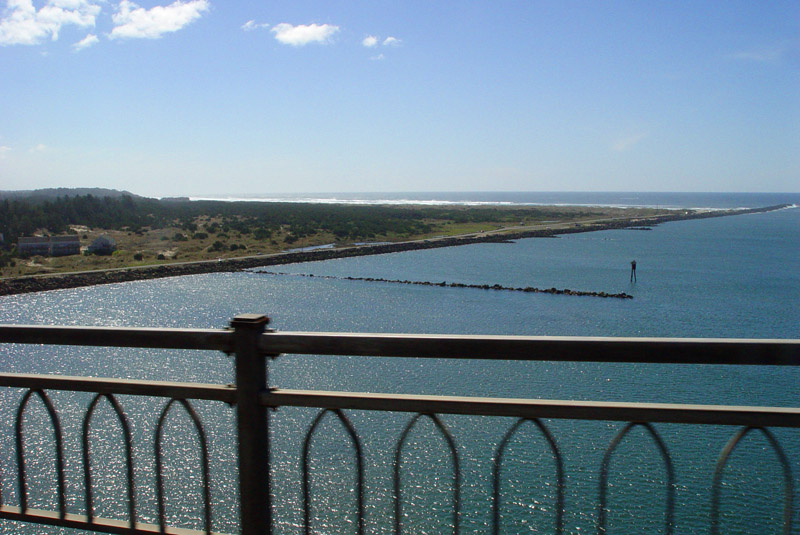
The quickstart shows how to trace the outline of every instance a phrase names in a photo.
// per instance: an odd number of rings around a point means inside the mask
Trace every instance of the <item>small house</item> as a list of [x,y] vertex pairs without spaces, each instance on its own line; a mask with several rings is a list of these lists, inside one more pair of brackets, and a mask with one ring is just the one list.
[[50,256],[60,256],[75,255],[80,253],[80,243],[78,235],[67,235],[63,236],[52,236],[50,246]]
[[64,235],[60,236],[28,237],[19,237],[17,245],[17,254],[20,256],[31,256],[35,255],[50,256],[64,256],[78,254],[80,253],[80,243],[78,235]]
[[116,244],[114,239],[106,235],[102,235],[92,241],[92,242],[88,247],[88,252],[92,254],[101,255],[111,255],[116,249]]

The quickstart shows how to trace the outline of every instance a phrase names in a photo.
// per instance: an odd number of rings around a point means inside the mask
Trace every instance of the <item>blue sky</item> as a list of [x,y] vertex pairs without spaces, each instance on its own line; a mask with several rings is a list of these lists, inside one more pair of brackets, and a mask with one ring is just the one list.
[[148,196],[303,192],[404,191],[800,191],[800,2],[555,2],[240,1],[0,0],[0,189],[82,186],[113,187]]

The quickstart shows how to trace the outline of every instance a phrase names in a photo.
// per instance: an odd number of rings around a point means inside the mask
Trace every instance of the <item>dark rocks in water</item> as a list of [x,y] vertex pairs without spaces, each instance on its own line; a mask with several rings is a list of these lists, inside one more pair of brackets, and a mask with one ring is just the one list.
[[[509,287],[498,284],[491,285],[485,284],[473,284],[440,282],[397,280],[380,278],[344,276],[340,277],[332,276],[316,276],[320,278],[346,280],[352,281],[373,282],[413,285],[433,287],[463,288],[502,291],[509,291],[529,293],[545,293],[555,295],[565,295],[599,297],[609,298],[632,299],[631,295],[625,293],[611,294],[604,292],[582,291],[567,289],[558,289],[554,287],[547,289],[542,289],[528,286],[523,288],[517,287]],[[287,275],[313,277],[315,275],[305,274],[294,274],[261,270],[257,270],[252,273],[275,275]]]
[[653,227],[640,226],[642,227],[626,227],[627,230],[648,231],[654,230],[651,228]]

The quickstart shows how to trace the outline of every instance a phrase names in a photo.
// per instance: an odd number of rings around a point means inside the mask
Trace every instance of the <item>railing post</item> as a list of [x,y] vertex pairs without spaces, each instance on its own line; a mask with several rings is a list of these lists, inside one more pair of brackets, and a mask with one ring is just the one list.
[[258,351],[258,341],[269,321],[265,315],[244,314],[235,316],[230,324],[234,331],[238,446],[241,535],[259,535],[272,533],[272,519],[269,468],[268,412],[259,400],[259,396],[267,387],[267,376],[266,357]]

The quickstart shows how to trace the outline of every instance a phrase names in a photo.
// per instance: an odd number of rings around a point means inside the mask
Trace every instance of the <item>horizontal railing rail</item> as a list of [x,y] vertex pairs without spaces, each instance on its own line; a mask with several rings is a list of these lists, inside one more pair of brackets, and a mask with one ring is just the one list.
[[111,327],[9,325],[0,325],[0,343],[7,343],[120,347],[201,350],[213,350],[227,352],[233,352],[233,334],[232,330],[214,329],[137,328]]
[[624,421],[769,427],[800,427],[800,408],[643,403],[607,402],[555,400],[385,394],[273,389],[261,395],[261,402],[266,406],[275,408],[283,406],[314,407],[330,409],[369,410],[397,412],[449,414],[529,418],[568,419],[612,421]]
[[[24,510],[19,507],[2,505],[0,509],[0,518],[17,521],[93,531],[97,532],[127,535],[131,534],[140,535],[208,535],[206,531],[168,526],[162,530],[160,525],[140,522],[136,522],[135,528],[131,528],[129,522],[105,518],[94,518],[90,521],[87,515],[67,513],[62,517],[58,512],[29,508]],[[225,535],[220,533],[211,532],[212,535]]]
[[482,360],[555,361],[627,363],[702,364],[768,365],[800,366],[800,340],[748,339],[640,338],[459,335],[438,335],[284,332],[265,333],[258,343],[263,354],[304,354],[459,359]]
[[176,399],[196,399],[222,401],[231,404],[235,402],[235,388],[231,385],[132,380],[30,374],[0,373],[0,386],[34,389],[46,389],[106,394],[166,397]]
[[[668,423],[736,426],[740,428],[720,454],[711,485],[711,534],[719,531],[721,478],[730,454],[743,437],[754,430],[763,435],[779,459],[783,476],[783,533],[790,533],[793,510],[793,476],[783,448],[768,428],[800,428],[800,408],[502,398],[296,390],[268,387],[268,358],[286,354],[314,356],[339,355],[373,357],[703,365],[800,366],[800,340],[555,337],[285,332],[265,332],[268,319],[262,315],[236,316],[228,329],[176,329],[0,325],[0,343],[222,351],[235,356],[236,383],[231,385],[7,373],[0,373],[0,386],[24,389],[25,394],[17,410],[16,439],[20,506],[0,503],[0,518],[112,533],[211,533],[208,460],[204,427],[188,400],[210,400],[236,406],[241,534],[272,533],[274,522],[270,475],[270,411],[279,407],[306,407],[319,409],[303,440],[302,464],[303,530],[312,533],[310,442],[328,413],[343,425],[354,452],[356,479],[355,532],[364,533],[364,455],[358,428],[349,420],[348,411],[387,411],[412,414],[395,444],[393,482],[393,530],[398,534],[405,531],[403,478],[407,436],[419,421],[429,420],[445,441],[453,475],[450,484],[452,513],[449,531],[460,533],[462,475],[458,448],[453,433],[438,416],[443,414],[510,417],[516,419],[497,445],[493,460],[492,533],[501,533],[503,458],[508,443],[523,423],[532,422],[547,442],[556,466],[554,532],[563,533],[565,474],[560,446],[544,420],[594,420],[627,422],[608,446],[600,471],[596,527],[599,534],[606,532],[609,460],[629,430],[641,426],[657,447],[667,472],[664,532],[674,532],[675,476],[668,446],[652,423]],[[155,439],[158,513],[158,524],[140,523],[136,510],[132,462],[128,461],[129,520],[93,517],[89,427],[93,408],[105,399],[112,405],[125,432],[126,449],[131,452],[127,416],[115,397],[122,395],[165,397]],[[29,399],[39,398],[46,406],[53,424],[59,466],[63,465],[58,410],[49,399],[47,391],[87,392],[96,394],[84,418],[84,471],[87,515],[66,511],[63,468],[59,468],[60,502],[57,512],[28,507],[22,417]],[[171,407],[182,407],[190,416],[202,446],[203,501],[205,529],[195,530],[166,525],[161,453],[163,423]]]
[[[258,350],[265,355],[289,354],[471,359],[476,360],[498,360],[697,364],[767,365],[800,366],[800,340],[770,339],[721,339],[709,338],[587,337],[458,335],[433,334],[429,335],[358,333],[294,332],[283,331],[263,334],[258,340]],[[44,344],[201,350],[213,350],[231,353],[234,349],[233,331],[218,329],[189,329],[0,325],[0,343]]]

